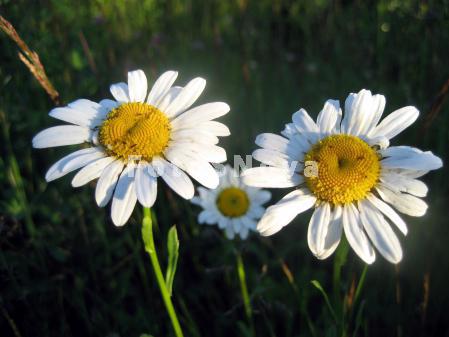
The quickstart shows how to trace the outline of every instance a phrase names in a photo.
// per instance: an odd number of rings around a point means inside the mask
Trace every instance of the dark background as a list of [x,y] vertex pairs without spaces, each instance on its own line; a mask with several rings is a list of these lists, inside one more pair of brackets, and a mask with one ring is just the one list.
[[[417,122],[392,141],[394,145],[406,144],[433,151],[447,162],[449,134],[449,101],[439,107],[432,105],[449,77],[449,1],[402,0],[386,1],[186,0],[71,1],[67,0],[27,1],[0,1],[0,14],[11,21],[31,49],[36,50],[64,104],[81,97],[96,100],[109,97],[109,84],[125,80],[127,71],[142,67],[151,83],[163,70],[180,70],[179,85],[198,75],[207,79],[208,85],[199,102],[221,100],[230,104],[232,112],[220,120],[231,127],[232,135],[221,141],[231,159],[233,154],[249,154],[255,149],[254,138],[259,132],[279,132],[301,106],[315,117],[328,97],[343,101],[349,93],[365,88],[387,96],[386,114],[406,105],[415,105],[422,112]],[[177,224],[180,240],[180,262],[174,285],[174,301],[186,336],[251,336],[244,313],[235,266],[235,250],[240,251],[245,262],[257,336],[449,336],[448,311],[449,307],[448,186],[446,167],[423,178],[430,187],[428,212],[423,218],[404,217],[409,225],[408,237],[400,235],[405,259],[396,267],[378,256],[376,263],[370,267],[358,302],[352,303],[364,264],[351,250],[343,267],[340,282],[335,281],[336,254],[320,262],[308,251],[306,235],[310,212],[300,217],[278,234],[266,240],[254,235],[245,242],[228,242],[216,227],[201,227],[195,221],[198,210],[160,184],[155,211],[158,215],[157,242],[164,265],[166,260],[165,239],[170,225]],[[75,148],[32,150],[31,139],[39,130],[58,123],[46,115],[55,106],[16,55],[18,48],[5,34],[0,34],[0,152],[0,336],[138,336],[144,332],[158,337],[172,334],[150,263],[142,248],[140,233],[141,210],[137,208],[127,226],[116,229],[109,218],[109,208],[99,209],[94,202],[94,184],[73,190],[68,176],[47,185],[43,176],[52,163]],[[328,296],[338,319],[334,320],[321,293],[310,282],[318,279]],[[286,193],[275,190],[273,202]]]

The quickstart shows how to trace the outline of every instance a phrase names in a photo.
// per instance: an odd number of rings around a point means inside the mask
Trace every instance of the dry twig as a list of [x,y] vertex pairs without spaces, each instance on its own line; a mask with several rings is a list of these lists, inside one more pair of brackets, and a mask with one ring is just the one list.
[[40,84],[50,97],[55,104],[59,104],[59,94],[50,81],[47,76],[44,67],[41,62],[37,53],[31,50],[19,35],[11,23],[4,18],[4,17],[0,15],[0,29],[4,31],[17,45],[21,51],[17,52],[20,59],[27,67]]

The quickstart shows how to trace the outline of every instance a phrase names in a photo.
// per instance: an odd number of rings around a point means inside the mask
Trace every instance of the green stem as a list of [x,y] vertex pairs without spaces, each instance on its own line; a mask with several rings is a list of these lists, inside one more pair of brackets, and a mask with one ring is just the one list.
[[166,286],[165,280],[159,263],[155,246],[154,242],[153,231],[153,224],[151,216],[151,210],[148,208],[143,208],[142,236],[144,243],[146,252],[150,255],[152,265],[159,287],[165,306],[171,320],[172,326],[177,337],[183,337],[183,335],[173,304],[171,300],[170,294]]
[[333,273],[333,292],[334,300],[338,308],[341,308],[342,303],[341,296],[341,269],[346,262],[349,249],[349,245],[346,239],[343,237],[338,248],[337,249],[334,260]]
[[237,265],[237,269],[240,285],[243,300],[245,311],[248,321],[250,325],[252,336],[255,336],[255,328],[252,315],[252,310],[251,306],[250,299],[248,292],[246,280],[246,275],[244,266],[242,258],[240,253],[237,252],[236,255]]
[[369,265],[365,264],[364,268],[361,274],[355,294],[353,304],[353,306],[355,306],[358,300],[364,285],[365,280],[367,271],[368,270],[368,266]]

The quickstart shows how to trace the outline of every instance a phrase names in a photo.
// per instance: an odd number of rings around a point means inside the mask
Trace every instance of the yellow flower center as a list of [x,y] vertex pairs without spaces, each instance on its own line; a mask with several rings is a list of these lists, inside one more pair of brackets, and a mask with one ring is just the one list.
[[[330,203],[334,205],[341,204],[347,204],[359,200],[364,199],[366,195],[376,184],[378,180],[380,172],[380,158],[375,150],[360,138],[348,135],[333,135],[327,137],[315,144],[305,157],[305,169],[304,173],[307,186],[319,200]],[[307,174],[307,169],[308,165],[316,165],[316,174]]]
[[160,110],[153,106],[145,103],[131,102],[133,103],[125,103],[110,111],[106,119],[99,129],[99,141],[105,148],[108,155],[117,157],[126,161],[136,157],[145,160],[150,161],[153,157],[162,153],[167,146],[170,136],[170,132],[171,128],[169,120]]
[[230,187],[222,190],[219,194],[216,200],[216,203],[218,208],[222,214],[228,217],[239,217],[245,214],[249,210],[250,202],[248,196],[246,192],[239,188],[234,187]]

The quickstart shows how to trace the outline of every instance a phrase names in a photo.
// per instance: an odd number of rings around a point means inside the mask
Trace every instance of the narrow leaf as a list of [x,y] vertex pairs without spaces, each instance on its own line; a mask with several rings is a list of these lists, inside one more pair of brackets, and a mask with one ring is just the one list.
[[179,253],[179,242],[176,227],[175,225],[170,228],[168,235],[167,241],[168,255],[168,262],[165,279],[166,285],[169,292],[170,296],[172,295],[172,287],[176,271]]
[[311,282],[313,286],[319,290],[323,296],[331,314],[334,319],[337,324],[338,322],[338,320],[334,310],[330,302],[327,294],[323,288],[318,280],[312,280]]

